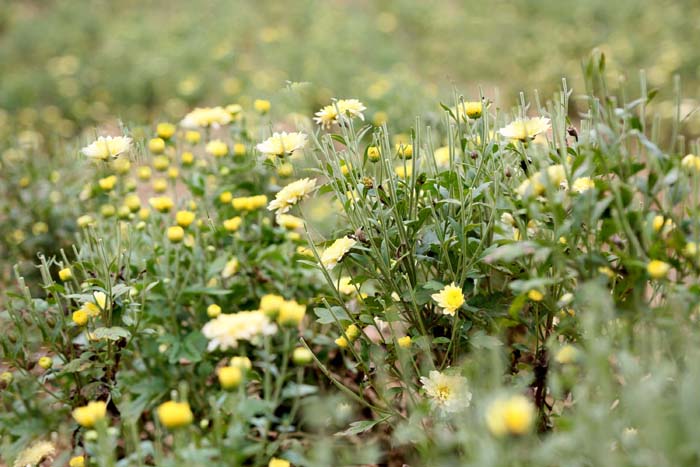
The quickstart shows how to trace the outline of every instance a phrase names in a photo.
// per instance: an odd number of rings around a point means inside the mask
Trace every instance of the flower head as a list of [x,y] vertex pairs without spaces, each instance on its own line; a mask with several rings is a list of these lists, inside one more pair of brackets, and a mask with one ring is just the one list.
[[339,99],[334,104],[326,105],[317,112],[315,114],[314,121],[324,128],[329,128],[333,123],[342,122],[347,119],[358,118],[364,121],[364,116],[363,112],[367,108],[357,99]]
[[34,443],[20,452],[20,453],[14,462],[13,467],[19,467],[34,466],[39,464],[44,460],[53,456],[56,451],[55,446],[50,442],[44,441],[40,441]]
[[514,396],[498,398],[489,405],[486,412],[486,425],[493,435],[500,437],[508,434],[515,435],[522,435],[528,433],[534,423],[535,415],[534,405],[525,396],[519,395]]
[[466,378],[458,375],[449,375],[434,370],[430,372],[428,377],[421,377],[420,380],[433,408],[438,409],[444,412],[455,412],[460,410],[469,406],[471,401],[472,395],[468,388]]
[[90,428],[94,427],[96,423],[106,417],[106,403],[102,401],[93,401],[82,407],[79,407],[73,410],[72,415],[78,424],[86,428]]
[[100,136],[97,140],[82,149],[81,152],[86,156],[93,159],[106,160],[117,156],[129,150],[131,145],[131,138],[122,136],[113,137],[111,136]]
[[572,190],[577,193],[582,193],[595,187],[595,183],[592,178],[588,177],[580,177],[575,180],[572,185]]
[[257,310],[255,311],[243,311],[232,314],[222,314],[205,324],[202,330],[203,334],[210,340],[208,347],[210,351],[218,349],[225,351],[230,348],[237,348],[239,340],[248,341],[254,344],[258,343],[261,336],[274,334],[277,330],[276,326],[264,312]]
[[213,128],[218,128],[231,122],[232,117],[230,113],[226,111],[223,107],[218,106],[216,107],[212,107],[196,108],[186,115],[180,124],[185,128],[192,129],[212,127]]
[[469,101],[465,102],[462,102],[458,104],[455,110],[462,118],[478,119],[482,115],[483,109],[483,105],[481,101]]
[[256,146],[258,151],[267,156],[273,156],[282,157],[295,151],[305,147],[307,143],[307,135],[301,132],[284,132],[278,133],[276,132],[267,139]]
[[322,264],[328,269],[334,268],[355,245],[357,241],[347,236],[334,240],[334,243],[323,252],[320,259]]
[[464,303],[465,299],[461,288],[456,286],[454,282],[449,285],[445,286],[441,291],[431,296],[432,298],[442,310],[442,313],[446,315],[454,316],[456,312]]
[[269,203],[267,209],[271,211],[277,211],[278,214],[282,214],[288,212],[291,207],[295,205],[311,193],[315,187],[316,181],[315,179],[304,178],[291,183],[280,190],[276,195],[274,200]]
[[186,426],[192,423],[193,417],[189,404],[186,402],[167,401],[157,408],[157,414],[160,421],[165,428],[178,428]]
[[532,139],[539,134],[546,132],[551,128],[550,120],[545,117],[537,117],[533,118],[525,118],[518,119],[512,122],[505,127],[500,129],[499,132],[505,138],[523,141],[527,141]]
[[647,265],[647,271],[649,275],[654,279],[661,279],[665,277],[668,273],[671,267],[668,263],[658,260],[651,260]]

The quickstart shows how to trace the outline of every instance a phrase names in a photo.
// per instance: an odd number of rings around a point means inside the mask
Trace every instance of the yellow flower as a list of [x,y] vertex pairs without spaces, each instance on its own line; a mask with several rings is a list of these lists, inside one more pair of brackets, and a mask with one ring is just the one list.
[[326,105],[317,112],[315,114],[314,121],[322,127],[324,128],[328,128],[334,123],[346,121],[353,118],[358,117],[362,120],[364,120],[364,115],[362,112],[367,109],[358,99],[341,99],[332,104]]
[[192,152],[186,151],[188,152],[183,152],[181,155],[181,161],[183,166],[190,166],[194,161],[194,156]]
[[533,301],[538,302],[542,301],[544,297],[543,293],[536,289],[531,289],[528,293],[527,295],[529,299]]
[[260,336],[271,335],[277,332],[277,326],[269,318],[265,313],[259,310],[254,311],[240,311],[236,313],[228,314],[222,314],[206,323],[202,329],[204,336],[209,339],[208,350],[211,351],[218,349],[225,351],[231,348],[237,348],[239,340],[248,341],[256,345],[260,342]]
[[157,170],[162,172],[163,171],[167,170],[170,164],[170,161],[168,157],[164,155],[159,155],[153,158],[153,167]]
[[85,457],[81,455],[77,456],[73,456],[69,461],[69,467],[85,467]]
[[465,298],[461,288],[456,286],[454,282],[446,286],[438,293],[431,295],[431,298],[437,303],[438,307],[442,309],[442,314],[453,316],[455,315],[457,310],[464,304]]
[[292,164],[288,163],[282,163],[277,169],[277,173],[280,177],[285,178],[290,177],[293,173],[294,167]]
[[13,463],[13,467],[26,467],[28,466],[33,467],[40,464],[44,460],[49,459],[53,460],[56,451],[55,447],[51,442],[43,441],[39,441],[26,448],[22,451],[20,453]]
[[153,180],[153,188],[156,193],[163,193],[167,190],[168,184],[167,185],[167,180],[160,178],[158,178]]
[[595,184],[593,180],[589,177],[580,177],[575,180],[572,185],[572,190],[577,193],[582,193],[588,190],[595,188]]
[[304,365],[308,364],[312,361],[313,357],[311,351],[304,347],[296,347],[293,352],[292,356],[292,360],[295,364],[300,365]]
[[316,181],[315,179],[304,178],[291,183],[280,190],[276,195],[274,200],[269,203],[267,209],[271,211],[277,211],[278,214],[282,214],[288,212],[290,208],[302,200],[312,192],[315,187]]
[[124,174],[130,171],[131,164],[128,158],[116,158],[112,163],[112,167],[116,173],[120,174]]
[[88,321],[88,314],[84,309],[80,309],[75,311],[72,313],[72,320],[76,325],[81,326],[81,327],[86,325]]
[[536,117],[534,118],[517,119],[505,127],[500,129],[499,132],[503,137],[514,140],[527,141],[542,133],[547,131],[551,128],[550,119],[543,117]]
[[210,304],[207,308],[207,314],[210,318],[214,318],[218,317],[221,313],[222,309],[221,308],[218,304]]
[[307,135],[301,132],[284,132],[278,133],[276,132],[264,141],[256,145],[257,150],[266,156],[270,156],[283,157],[305,147],[307,143]]
[[117,181],[117,177],[113,175],[107,177],[99,179],[98,183],[101,189],[105,191],[111,191],[114,187]]
[[402,179],[406,179],[412,175],[412,166],[408,165],[405,167],[402,165],[395,167],[394,171],[397,176]]
[[291,467],[291,466],[290,462],[283,459],[276,458],[272,458],[269,463],[267,467]]
[[147,208],[143,208],[139,209],[138,215],[141,220],[147,220],[150,215],[150,210]]
[[64,268],[60,270],[59,270],[58,274],[60,279],[65,282],[66,281],[67,281],[73,278],[72,271],[70,268]]
[[102,401],[93,401],[82,407],[79,407],[73,410],[72,415],[76,422],[83,427],[88,428],[93,428],[97,422],[105,418],[106,416],[106,403]]
[[681,163],[682,167],[689,171],[700,172],[700,157],[692,154],[688,154],[682,159]]
[[412,340],[410,336],[404,336],[402,337],[397,339],[397,342],[400,348],[410,348],[411,344],[412,344]]
[[220,385],[225,389],[233,389],[237,388],[240,384],[243,378],[243,374],[241,368],[233,366],[228,366],[218,369],[218,377]]
[[411,159],[413,155],[413,148],[412,144],[402,143],[398,143],[400,144],[396,144],[396,152],[399,157],[405,159]]
[[285,326],[298,326],[303,320],[306,310],[306,306],[297,303],[297,302],[293,300],[291,301],[285,301],[280,305],[277,320],[278,324]]
[[168,212],[173,208],[174,204],[173,200],[167,196],[160,196],[158,197],[154,197],[149,199],[149,204],[155,209],[160,212]]
[[219,201],[222,203],[227,204],[231,202],[233,197],[231,192],[229,191],[224,191],[226,192],[222,192],[219,196]]
[[267,294],[262,296],[260,302],[259,309],[264,312],[267,316],[271,318],[275,318],[278,314],[282,306],[285,302],[284,297],[274,294]]
[[[222,107],[218,106],[212,108],[208,107],[202,108],[196,108],[185,116],[181,123],[184,128],[192,129],[212,127],[213,128],[218,128],[231,122],[231,114]],[[189,133],[188,143],[195,144],[199,141],[199,136],[195,138],[194,133],[200,134],[196,132]]]
[[150,167],[146,166],[142,166],[138,168],[137,173],[137,177],[142,180],[146,181],[150,179],[152,173]]
[[576,359],[578,354],[578,350],[574,346],[570,345],[565,345],[559,350],[555,356],[555,362],[562,364],[566,364],[573,363]]
[[323,252],[320,259],[322,264],[329,270],[334,268],[356,244],[357,241],[347,236],[334,240],[334,243]]
[[261,99],[256,99],[253,105],[255,110],[261,113],[262,114],[264,114],[270,111],[271,107],[271,105],[270,101]]
[[476,119],[482,116],[483,109],[483,105],[481,101],[469,101],[465,102],[460,102],[457,106],[455,110],[462,118],[467,117],[471,119]]
[[304,224],[303,220],[295,216],[290,215],[286,214],[280,214],[276,219],[277,223],[281,226],[289,230],[294,230],[302,228]]
[[223,269],[221,274],[224,279],[226,279],[234,275],[238,270],[239,263],[237,258],[231,258],[225,265]]
[[233,147],[233,152],[235,156],[241,156],[245,154],[246,152],[246,148],[245,144],[241,143],[235,143]]
[[167,232],[167,237],[171,242],[175,243],[179,243],[184,237],[185,232],[183,228],[179,226],[174,226],[168,227]]
[[357,293],[357,287],[352,283],[352,278],[348,276],[344,276],[339,278],[336,285],[339,292],[346,295],[351,295]]
[[201,138],[201,134],[197,131],[192,130],[188,130],[185,134],[185,138],[188,143],[192,144],[196,144],[200,142]]
[[172,179],[176,179],[179,175],[179,171],[177,168],[173,167],[172,167],[168,169],[168,177]]
[[94,223],[94,219],[90,216],[88,215],[84,215],[79,217],[76,221],[77,225],[82,228],[84,228]]
[[186,402],[181,402],[169,401],[160,405],[157,409],[157,415],[162,425],[169,429],[185,427],[191,424],[193,420],[193,416],[189,404]]
[[234,209],[244,211],[252,211],[264,207],[267,203],[268,199],[266,195],[258,195],[254,196],[246,197],[241,197],[233,198],[231,202]]
[[535,412],[533,404],[525,397],[521,395],[516,395],[511,397],[495,399],[488,407],[486,413],[486,423],[488,428],[494,436],[500,437],[506,435],[524,435],[530,431],[535,419]]
[[175,133],[176,129],[175,125],[170,123],[164,122],[158,124],[156,128],[156,132],[158,136],[164,140],[170,139]]
[[141,202],[139,196],[135,194],[128,194],[124,199],[124,205],[132,212],[138,211],[141,205]]
[[47,356],[43,356],[38,360],[38,364],[41,368],[45,369],[49,369],[53,366],[53,362],[52,358]]
[[223,221],[223,225],[226,230],[232,232],[234,232],[238,230],[241,224],[242,220],[241,216],[236,216],[234,217]]
[[360,335],[361,331],[358,327],[358,326],[354,324],[350,324],[345,330],[345,335],[349,340],[351,342],[355,341]]
[[466,378],[458,375],[449,375],[434,370],[430,372],[428,377],[421,377],[420,380],[427,396],[430,400],[431,406],[444,412],[456,412],[469,406],[471,401],[472,395],[468,388]]
[[216,157],[222,157],[227,155],[229,150],[227,144],[223,141],[218,139],[214,139],[207,143],[205,148],[206,152]]
[[661,279],[666,277],[671,267],[669,264],[659,260],[651,260],[647,265],[647,271],[650,276],[654,279]]
[[193,223],[195,219],[195,213],[190,211],[183,210],[176,213],[176,222],[179,226],[183,227],[187,227]]
[[131,145],[131,138],[121,136],[115,137],[108,136],[106,137],[101,136],[97,140],[81,150],[84,155],[90,158],[104,160],[115,157],[129,150]]
[[153,138],[148,141],[148,150],[154,154],[162,154],[165,150],[165,141],[161,138]]
[[372,162],[377,162],[380,160],[381,154],[380,149],[376,146],[369,146],[367,149],[367,153],[368,159]]
[[344,336],[340,336],[334,341],[337,346],[341,348],[347,348],[349,344],[349,343],[346,337]]
[[696,243],[691,241],[687,242],[683,250],[683,252],[686,256],[690,257],[694,257],[696,256],[698,251],[698,247]]
[[252,368],[252,364],[249,358],[244,356],[233,356],[229,362],[229,366],[240,368],[242,370],[247,371]]

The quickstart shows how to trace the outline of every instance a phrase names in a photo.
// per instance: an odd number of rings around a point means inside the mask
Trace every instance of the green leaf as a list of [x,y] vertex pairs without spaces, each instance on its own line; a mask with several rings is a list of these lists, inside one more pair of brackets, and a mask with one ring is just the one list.
[[321,324],[330,324],[338,322],[336,321],[350,320],[350,318],[346,312],[342,307],[338,306],[333,306],[330,310],[326,308],[315,308],[314,311],[317,317],[317,322]]
[[356,421],[351,423],[348,429],[342,431],[335,434],[335,436],[350,436],[359,434],[371,430],[375,426],[383,422],[389,418],[385,417],[378,420],[370,420]]
[[117,327],[102,327],[98,328],[94,331],[93,336],[98,340],[106,339],[109,340],[116,341],[122,338],[127,339],[131,337],[131,333],[127,330],[121,327],[115,326]]

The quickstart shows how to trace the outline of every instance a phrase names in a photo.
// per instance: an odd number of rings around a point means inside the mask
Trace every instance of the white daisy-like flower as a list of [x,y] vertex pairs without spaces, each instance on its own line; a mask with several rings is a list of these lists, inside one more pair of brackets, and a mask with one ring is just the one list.
[[101,136],[95,141],[81,150],[82,154],[93,159],[106,160],[117,156],[128,151],[131,146],[132,138],[121,136],[111,137],[113,136]]
[[255,345],[259,344],[261,336],[272,335],[277,332],[277,327],[263,311],[257,310],[255,311],[243,311],[232,314],[221,314],[216,318],[206,323],[202,329],[204,336],[209,339],[208,350],[211,351],[218,349],[224,351],[230,348],[237,348],[239,341],[248,341]]
[[305,147],[307,143],[307,135],[302,132],[282,132],[280,133],[276,132],[267,139],[256,146],[258,151],[267,156],[283,157]]
[[500,129],[499,132],[503,137],[514,140],[527,141],[532,139],[538,135],[547,131],[551,128],[550,119],[545,117],[537,117],[533,118],[525,118],[518,119],[512,122],[505,127]]
[[334,123],[340,122],[345,118],[359,118],[364,121],[364,116],[363,111],[366,110],[366,106],[357,99],[340,99],[333,104],[327,105],[315,113],[314,121],[324,128],[328,128]]
[[275,199],[270,202],[267,209],[271,211],[277,211],[278,214],[283,214],[289,211],[290,208],[299,202],[311,193],[315,187],[316,180],[314,179],[304,178],[291,183],[283,188],[276,194]]
[[446,413],[451,413],[456,412],[468,407],[471,402],[472,394],[468,389],[467,379],[458,375],[450,375],[434,370],[430,372],[428,377],[421,377],[420,380],[433,409],[439,410]]
[[232,118],[231,113],[222,107],[218,106],[216,107],[210,107],[196,108],[186,115],[180,123],[182,127],[190,129],[205,128],[218,128],[231,122]]

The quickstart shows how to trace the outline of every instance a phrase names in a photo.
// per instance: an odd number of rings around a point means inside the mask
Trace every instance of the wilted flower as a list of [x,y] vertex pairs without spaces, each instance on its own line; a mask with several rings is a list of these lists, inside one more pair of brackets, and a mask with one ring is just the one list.
[[29,466],[32,467],[38,465],[44,460],[53,456],[56,451],[55,446],[50,442],[44,441],[40,441],[34,443],[20,452],[20,453],[14,462],[13,467],[25,467]]
[[97,140],[82,149],[81,152],[86,156],[94,159],[105,160],[115,157],[129,150],[131,145],[131,138],[122,136],[113,137],[111,136],[100,136]]
[[323,252],[320,259],[322,264],[328,269],[334,268],[354,246],[358,242],[354,239],[346,236],[333,241],[335,242]]
[[204,325],[202,332],[210,341],[208,345],[208,351],[219,349],[224,351],[230,348],[236,348],[240,340],[251,341],[254,345],[258,343],[261,336],[274,334],[277,330],[277,326],[268,317],[264,312],[258,310],[254,311],[243,311],[232,314],[222,314]]
[[472,395],[468,388],[466,378],[458,375],[449,375],[434,370],[429,373],[429,377],[421,377],[420,380],[433,408],[438,409],[446,413],[458,411],[469,406],[471,401]]

